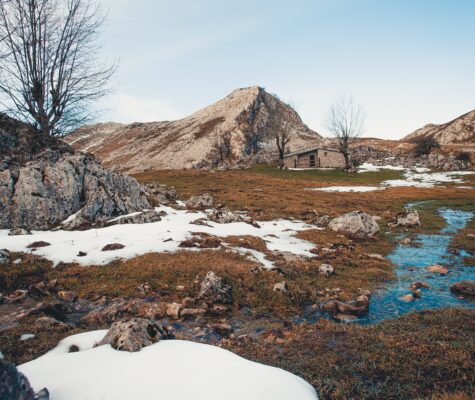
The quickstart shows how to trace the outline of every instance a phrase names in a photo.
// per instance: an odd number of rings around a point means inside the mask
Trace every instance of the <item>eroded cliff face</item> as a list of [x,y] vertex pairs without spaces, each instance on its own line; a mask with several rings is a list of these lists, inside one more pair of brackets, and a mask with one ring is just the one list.
[[417,130],[404,138],[405,141],[409,141],[419,137],[432,137],[438,141],[441,145],[458,144],[475,144],[475,109],[447,123],[438,125],[434,124],[429,124],[420,129]]
[[31,127],[4,116],[0,121],[0,149],[1,153],[0,174],[0,228],[50,229],[76,213],[76,221],[82,224],[92,224],[119,215],[139,211],[150,207],[142,187],[134,178],[118,174],[104,168],[93,155],[76,152],[68,145],[58,139],[37,134]]
[[149,123],[136,123],[128,125],[110,123],[87,126],[80,129],[65,140],[76,149],[90,152],[102,160],[105,165],[115,170],[131,173],[152,169],[171,169],[216,167],[222,164],[232,166],[275,158],[277,149],[274,136],[276,127],[287,125],[291,131],[291,141],[288,148],[292,151],[318,144],[322,137],[307,127],[296,112],[288,105],[258,86],[237,90],[218,102],[178,121]]

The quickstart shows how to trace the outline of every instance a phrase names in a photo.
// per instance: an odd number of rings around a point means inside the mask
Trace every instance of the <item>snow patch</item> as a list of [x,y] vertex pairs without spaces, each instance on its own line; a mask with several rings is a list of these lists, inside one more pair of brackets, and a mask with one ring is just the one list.
[[310,190],[319,191],[330,192],[367,192],[383,190],[386,189],[382,187],[370,186],[329,186],[331,187],[317,188],[311,188],[306,190]]
[[[260,228],[256,227],[244,222],[220,224],[207,220],[209,226],[195,225],[193,221],[207,217],[206,212],[192,212],[185,210],[177,210],[170,207],[162,206],[155,208],[156,213],[166,212],[159,222],[143,224],[121,224],[82,231],[33,231],[31,236],[8,236],[8,230],[0,230],[0,240],[2,247],[17,252],[26,252],[31,251],[27,246],[36,241],[50,242],[50,246],[35,249],[34,254],[44,257],[56,264],[60,262],[70,263],[75,262],[85,265],[103,265],[120,258],[128,259],[151,252],[175,252],[182,249],[178,247],[181,242],[191,237],[193,232],[201,232],[224,238],[230,236],[254,236],[264,239],[269,250],[284,251],[303,256],[314,257],[310,250],[315,246],[311,243],[295,237],[295,232],[315,228],[300,221],[280,220],[259,222]],[[112,243],[119,243],[126,246],[122,249],[113,251],[102,251],[102,247]],[[79,251],[87,254],[82,257],[78,256]],[[258,258],[266,257],[262,256],[254,255]]]
[[[72,336],[65,339],[53,350],[41,357],[23,365],[18,368],[29,380],[35,390],[39,391],[44,387],[48,388],[52,400],[93,400],[112,399],[116,400],[161,398],[169,400],[291,400],[319,400],[313,387],[299,377],[281,369],[249,361],[219,347],[185,341],[173,340],[161,341],[138,352],[132,353],[114,350],[110,345],[94,347],[104,336],[106,331],[102,330]],[[79,352],[68,353],[69,347],[74,344],[80,348]]]

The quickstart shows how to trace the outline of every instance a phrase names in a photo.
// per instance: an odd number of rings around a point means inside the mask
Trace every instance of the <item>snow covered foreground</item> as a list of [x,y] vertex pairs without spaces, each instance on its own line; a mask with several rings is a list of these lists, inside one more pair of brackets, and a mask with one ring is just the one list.
[[[192,212],[184,210],[177,210],[170,207],[161,206],[154,209],[158,212],[164,211],[167,215],[157,222],[144,224],[131,224],[115,225],[108,227],[83,231],[32,231],[33,235],[15,236],[8,236],[8,230],[0,230],[0,239],[1,247],[16,252],[29,252],[28,246],[32,243],[38,241],[49,242],[50,246],[38,248],[34,253],[50,260],[56,264],[60,262],[70,263],[75,262],[85,265],[102,265],[119,258],[128,259],[151,252],[173,252],[180,250],[179,245],[182,241],[191,237],[192,232],[201,232],[220,237],[249,235],[262,238],[270,251],[285,251],[298,255],[312,257],[310,250],[315,246],[311,243],[295,237],[295,232],[310,229],[316,228],[299,221],[282,220],[259,222],[260,229],[244,222],[222,224],[206,221],[209,226],[192,224],[192,222],[207,217],[205,212]],[[245,252],[268,268],[273,266],[263,253],[240,248],[233,249],[241,253]],[[126,247],[122,249],[113,251],[102,251],[102,247],[112,243],[120,243]],[[82,257],[77,256],[80,251],[88,254]]]
[[[162,341],[135,353],[118,351],[107,345],[94,348],[94,344],[100,341],[108,331],[102,330],[75,335],[64,339],[54,350],[35,360],[20,366],[19,370],[26,375],[35,390],[40,390],[45,386],[50,392],[52,400],[110,400],[151,399],[184,400],[312,400],[319,399],[313,387],[302,379],[286,371],[249,361],[219,347],[185,341],[174,340]],[[67,353],[72,344],[79,346],[80,352]]]

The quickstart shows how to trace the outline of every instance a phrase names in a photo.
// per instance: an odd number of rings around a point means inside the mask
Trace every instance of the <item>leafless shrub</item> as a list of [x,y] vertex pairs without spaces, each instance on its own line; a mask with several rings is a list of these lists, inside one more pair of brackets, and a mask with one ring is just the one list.
[[326,115],[324,123],[326,128],[337,140],[339,149],[345,159],[346,168],[349,169],[353,166],[351,161],[349,147],[352,142],[363,133],[366,120],[365,114],[361,106],[354,101],[352,97],[340,97],[331,106]]

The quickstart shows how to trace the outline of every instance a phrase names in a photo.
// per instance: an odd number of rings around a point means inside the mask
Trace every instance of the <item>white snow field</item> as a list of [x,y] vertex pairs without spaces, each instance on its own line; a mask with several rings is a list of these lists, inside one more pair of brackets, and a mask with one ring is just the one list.
[[[85,265],[102,265],[117,259],[128,259],[151,252],[174,252],[184,249],[179,248],[180,242],[191,237],[191,232],[201,232],[220,237],[249,235],[262,238],[270,251],[283,251],[303,256],[314,257],[310,251],[315,245],[294,236],[296,232],[316,228],[300,221],[280,220],[259,222],[260,229],[244,222],[222,224],[206,221],[210,226],[192,224],[196,219],[206,218],[206,212],[192,212],[184,210],[177,210],[170,207],[161,206],[156,208],[157,212],[165,211],[167,215],[157,222],[144,224],[129,224],[115,225],[103,228],[83,231],[33,231],[32,235],[16,236],[8,236],[8,230],[0,230],[0,239],[1,247],[16,252],[29,252],[28,246],[35,241],[44,241],[52,245],[38,248],[33,253],[50,260],[55,264],[62,262],[68,263],[75,262]],[[266,259],[263,253],[248,250],[255,258],[261,261],[266,268],[272,268],[272,263]],[[100,251],[104,246],[113,243],[120,243],[126,247],[122,249],[113,251]],[[83,257],[77,256],[80,251],[88,254]],[[234,249],[242,253],[242,248]]]
[[[26,375],[35,390],[40,390],[45,387],[49,390],[52,400],[126,400],[137,399],[200,400],[319,400],[316,392],[312,386],[299,377],[283,370],[249,361],[219,347],[179,340],[166,340],[144,348],[138,352],[132,353],[115,350],[109,345],[94,347],[106,334],[106,329],[71,336],[61,341],[57,347],[42,357],[20,366],[19,370]],[[68,353],[68,348],[74,344],[80,348],[79,352]]]

